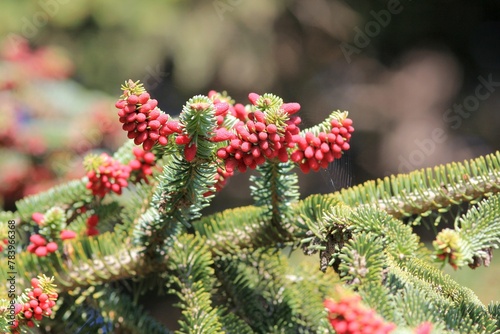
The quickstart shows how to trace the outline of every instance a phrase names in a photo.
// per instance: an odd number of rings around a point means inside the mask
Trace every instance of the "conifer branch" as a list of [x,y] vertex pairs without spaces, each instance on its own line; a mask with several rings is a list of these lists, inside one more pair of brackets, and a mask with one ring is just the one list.
[[499,195],[497,194],[486,199],[479,203],[456,221],[454,230],[448,229],[444,229],[438,234],[434,243],[438,259],[442,260],[447,259],[450,264],[456,268],[467,264],[473,269],[481,265],[489,266],[492,256],[492,249],[500,246],[500,202]]
[[[65,253],[53,253],[50,257],[40,258],[28,252],[23,252],[17,255],[17,263],[26,273],[35,272],[48,272],[53,273],[57,285],[60,292],[70,291],[80,287],[84,287],[94,284],[102,284],[136,276],[145,276],[150,272],[166,270],[165,264],[153,264],[145,260],[142,247],[122,248],[124,240],[120,237],[110,233],[106,233],[90,239],[72,240],[65,242]],[[20,276],[16,282],[21,288],[28,287],[30,277]],[[6,266],[0,266],[0,277],[8,277]],[[6,288],[2,285],[2,290]],[[6,293],[5,289],[2,293]]]
[[147,226],[142,225],[148,233],[141,236],[141,231],[138,231],[140,243],[146,246],[146,251],[151,258],[161,251],[165,242],[169,244],[168,240],[178,235],[182,229],[179,223],[189,228],[191,220],[199,217],[201,209],[207,205],[211,196],[206,196],[213,188],[215,182],[216,166],[213,157],[216,146],[210,139],[216,127],[215,108],[211,100],[203,96],[195,96],[186,103],[179,118],[182,135],[176,138],[176,143],[184,146],[182,155],[179,151],[172,153],[172,158],[165,166],[153,198],[153,205],[157,212],[160,219]]
[[299,197],[298,188],[298,178],[296,174],[292,172],[294,166],[290,163],[281,163],[277,161],[267,161],[266,163],[258,167],[260,175],[256,177],[252,175],[251,180],[254,184],[251,188],[252,194],[256,205],[267,208],[271,223],[276,230],[283,234],[287,232],[283,225],[288,220],[287,216],[290,211],[291,204],[297,201]]
[[341,201],[352,206],[364,205],[377,207],[397,218],[406,217],[416,214],[423,214],[465,202],[473,202],[500,191],[500,152],[460,163],[445,164],[435,167],[389,177],[375,181],[369,181],[363,184],[348,189],[344,189],[335,194]]
[[183,317],[179,322],[181,329],[178,333],[214,333],[221,332],[222,326],[219,317],[219,313],[218,309],[212,306],[211,297],[211,292],[214,283],[212,266],[213,261],[203,239],[194,237],[189,235],[184,235],[175,241],[175,246],[170,254],[171,260],[168,264],[169,269],[174,273],[171,277],[171,281],[178,287],[170,292],[177,294],[181,301],[178,305],[182,310]]

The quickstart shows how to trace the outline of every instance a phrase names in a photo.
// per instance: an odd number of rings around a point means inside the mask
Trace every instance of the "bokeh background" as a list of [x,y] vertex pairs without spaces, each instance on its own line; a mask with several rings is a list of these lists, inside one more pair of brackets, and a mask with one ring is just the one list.
[[[211,0],[207,1],[153,0],[134,1],[126,0],[1,0],[0,5],[0,36],[2,44],[0,60],[0,199],[4,209],[13,210],[15,200],[84,174],[80,161],[86,153],[102,150],[112,152],[127,139],[121,130],[113,104],[120,94],[120,86],[126,79],[142,80],[165,112],[175,115],[190,96],[207,93],[210,89],[225,90],[237,101],[245,103],[249,92],[271,92],[302,105],[303,127],[313,126],[334,110],[348,110],[355,126],[349,162],[320,174],[301,176],[302,195],[330,192],[345,182],[346,169],[354,183],[442,163],[471,158],[498,150],[500,143],[500,2],[492,0],[475,1],[397,0],[384,1],[296,0]],[[233,178],[215,200],[211,210],[250,203],[247,174]],[[499,268],[482,273],[467,271],[467,282],[488,287],[479,293],[484,302],[500,298],[500,285],[491,277],[499,277]]]

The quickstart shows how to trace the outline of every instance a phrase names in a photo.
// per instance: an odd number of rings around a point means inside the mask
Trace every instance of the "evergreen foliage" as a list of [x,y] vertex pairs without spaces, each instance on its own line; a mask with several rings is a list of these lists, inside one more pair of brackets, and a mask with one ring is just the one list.
[[[37,332],[127,333],[333,333],[323,302],[327,298],[341,299],[343,294],[336,287],[361,296],[364,304],[398,327],[393,333],[411,333],[424,322],[432,323],[432,333],[500,333],[500,304],[483,305],[473,291],[456,283],[436,265],[449,263],[455,268],[489,266],[492,250],[500,245],[500,152],[459,163],[453,163],[367,182],[336,193],[299,198],[298,178],[292,162],[273,158],[257,167],[258,175],[251,177],[254,206],[235,208],[204,216],[201,211],[209,204],[222,171],[231,167],[222,163],[215,152],[222,146],[215,138],[221,126],[229,132],[236,123],[234,114],[220,123],[221,103],[232,100],[226,95],[218,95],[221,100],[198,95],[188,101],[178,119],[179,131],[169,135],[168,144],[154,147],[158,168],[150,178],[129,186],[122,195],[109,194],[102,198],[95,198],[86,187],[87,177],[17,201],[17,212],[2,212],[0,230],[5,236],[14,222],[15,246],[3,251],[3,261],[15,261],[17,290],[28,288],[31,277],[41,273],[53,277],[60,297],[51,317],[42,321]],[[74,239],[60,240],[53,236],[59,246],[58,251],[41,258],[26,250],[30,234],[52,228],[36,221],[35,213],[43,213],[45,217],[61,215],[58,223],[78,234]],[[168,328],[138,303],[139,297],[154,287],[178,299],[174,306],[182,313],[175,328]],[[290,106],[271,94],[254,97],[254,105],[244,109],[249,113],[261,110],[269,124],[275,124],[280,134],[287,132]],[[429,223],[439,229],[440,217],[454,206],[469,202],[470,208],[456,219],[453,229],[442,229],[436,236],[433,250],[427,249],[413,230],[414,224]],[[293,265],[284,254],[285,247],[291,251],[301,247],[306,255],[318,254],[317,265]],[[347,117],[347,112],[334,112],[321,124],[306,130],[317,136],[326,131],[332,121],[340,122]],[[126,143],[113,157],[123,165],[133,160],[132,143]],[[98,215],[100,235],[87,237],[85,231],[92,215]],[[2,330],[7,331],[8,301],[0,309]],[[4,283],[12,271],[2,264],[0,275]],[[2,296],[8,296],[7,286],[0,285]],[[133,285],[133,294],[124,288]]]

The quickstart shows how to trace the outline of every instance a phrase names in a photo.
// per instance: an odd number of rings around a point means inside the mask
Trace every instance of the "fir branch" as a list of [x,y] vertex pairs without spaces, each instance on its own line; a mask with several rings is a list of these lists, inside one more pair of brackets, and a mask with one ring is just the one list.
[[[338,199],[330,195],[312,195],[299,202],[293,207],[292,222],[298,229],[298,231],[311,231],[314,235],[322,240],[325,240],[325,232],[328,228],[328,217],[324,216],[340,203]],[[337,218],[342,219],[347,215],[351,213],[349,209],[339,216],[335,215],[330,215],[331,219]],[[345,225],[345,221],[340,221],[338,225]]]
[[[389,265],[384,283],[390,291],[396,293],[408,285],[421,292],[424,299],[444,307],[447,327],[473,330],[475,322],[484,323],[487,329],[492,328],[484,307],[470,290],[463,288],[428,264],[425,257],[418,259],[423,253],[417,237],[413,235],[409,226],[405,226],[392,216],[370,207],[364,206],[353,208],[339,204],[337,195],[316,195],[291,205],[289,235],[285,238],[270,227],[270,220],[263,214],[267,208],[248,207],[230,210],[202,218],[193,224],[198,239],[203,235],[203,248],[183,249],[190,254],[211,254],[221,256],[245,249],[251,250],[263,246],[270,246],[303,238],[308,230],[314,231],[314,236],[322,241],[328,241],[331,234],[339,228],[354,233],[354,239],[342,253],[354,255],[349,250],[355,249],[358,253],[377,254],[362,247],[353,246],[361,239],[360,245],[372,245],[377,249],[384,248]],[[100,284],[138,275],[142,276],[154,272],[180,269],[174,267],[178,262],[170,258],[172,251],[181,249],[191,242],[186,236],[174,237],[177,233],[170,234],[172,243],[164,245],[160,254],[163,262],[148,262],[142,252],[144,248],[136,246],[128,250],[119,251],[126,239],[124,235],[107,233],[99,237],[65,242],[66,253],[61,255],[56,254],[44,259],[25,253],[19,255],[19,266],[26,272],[34,271],[53,272],[62,292],[95,284]],[[480,245],[485,240],[491,243],[497,242],[495,238],[482,238],[475,234],[476,227],[487,230],[498,215],[498,196],[492,196],[472,210],[460,220],[461,230],[470,238],[472,244]],[[289,317],[278,312],[285,322],[294,326],[306,326],[308,316],[297,313],[300,303],[292,292],[280,296],[287,302],[279,307],[289,310]],[[145,211],[140,200],[136,199],[134,206],[142,207],[135,214],[131,211],[130,218],[137,214],[136,232],[160,221],[160,216],[154,207]],[[206,283],[199,279],[200,283],[189,285],[192,292],[188,295],[196,297],[198,303],[210,302],[210,292],[214,282]],[[213,307],[207,313],[212,327],[222,329],[225,324],[226,311]],[[270,298],[275,295],[277,286],[284,286],[294,290],[294,284],[278,279],[268,289]],[[468,305],[457,315],[449,311],[458,305]],[[199,321],[186,314],[185,330],[189,323]],[[352,262],[354,256],[345,256],[345,263]],[[463,320],[464,326],[453,327],[455,322]],[[372,234],[381,236],[374,239],[367,237]],[[283,272],[279,271],[274,276],[283,277]],[[22,278],[19,283],[27,284],[26,279]],[[1,272],[0,276],[6,276],[5,272]],[[274,325],[266,329],[273,330]],[[497,234],[493,228],[493,235]]]
[[424,291],[420,290],[412,285],[407,285],[396,293],[393,298],[394,302],[394,307],[398,314],[399,325],[414,328],[423,323],[424,322],[431,322],[433,325],[433,331],[439,332],[445,328],[442,318],[445,310],[442,305],[436,304],[428,298]]
[[307,333],[331,333],[331,326],[325,316],[323,302],[326,297],[331,295],[333,290],[333,286],[340,283],[338,274],[332,270],[323,273],[307,263],[303,263],[299,265],[290,265],[284,281],[284,286],[297,300],[297,321],[300,326],[298,332]]
[[44,212],[53,207],[58,206],[63,208],[78,202],[90,202],[92,198],[91,193],[87,190],[86,185],[87,180],[84,177],[83,179],[71,181],[65,184],[60,185],[38,194],[26,197],[16,202],[17,211],[23,222],[29,222],[31,219],[31,215],[35,212]]
[[161,252],[162,247],[169,239],[181,231],[182,225],[186,227],[190,226],[190,221],[200,216],[200,210],[208,204],[209,197],[204,196],[207,191],[209,191],[214,183],[214,176],[216,172],[215,164],[197,160],[193,163],[189,163],[181,157],[176,155],[172,159],[171,163],[164,166],[164,171],[160,178],[160,182],[155,191],[152,203],[159,217],[149,221],[150,225],[141,224],[145,229],[136,229],[137,240],[143,245],[146,245],[146,252],[153,257],[155,253]]
[[77,303],[78,297],[69,295],[65,293],[59,295],[58,307],[55,319],[48,319],[44,323],[46,330],[42,327],[42,333],[83,333],[98,333],[104,330],[112,330],[110,323],[105,323],[102,318],[98,310],[88,305],[81,303],[85,298],[81,301]]
[[430,254],[422,244],[419,244],[419,237],[414,233],[412,228],[406,225],[401,221],[383,211],[365,207],[361,207],[352,211],[349,220],[351,221],[353,232],[360,233],[372,233],[381,237],[384,242],[384,249],[394,258],[400,260],[408,259],[420,255],[421,258],[430,258]]
[[261,298],[256,290],[252,288],[252,277],[242,272],[241,261],[237,259],[235,262],[229,255],[228,257],[220,257],[215,263],[215,273],[220,285],[217,297],[224,303],[228,303],[231,308],[232,312],[239,316],[243,320],[251,327],[253,332],[257,329],[262,333],[265,327],[266,317],[262,316],[265,312],[265,306]]
[[397,218],[410,216],[414,214],[427,214],[431,211],[448,207],[453,204],[475,201],[485,196],[489,196],[500,191],[500,152],[495,153],[460,163],[452,163],[435,167],[389,177],[375,181],[369,181],[334,194],[338,199],[351,206],[375,206]]
[[18,212],[4,211],[0,211],[0,224],[6,224],[8,221],[12,220],[17,221],[20,219],[17,213]]
[[499,330],[500,330],[500,302],[491,302],[488,306],[488,311],[493,319],[496,320],[496,329]]
[[84,290],[78,288],[60,296],[62,302],[60,307],[57,311],[59,316],[63,321],[48,323],[52,328],[52,332],[70,333],[80,333],[84,330],[86,334],[91,332],[96,333],[105,330],[115,333],[157,333],[161,334],[172,333],[145,311],[141,305],[138,305],[126,294],[106,284],[98,287],[92,285],[88,288]]
[[[331,287],[342,282],[359,291],[366,303],[401,326],[398,330],[409,332],[424,322],[431,321],[435,332],[491,333],[499,330],[499,304],[486,308],[472,292],[432,266],[429,255],[411,228],[397,218],[416,216],[414,223],[430,215],[436,215],[435,223],[453,206],[466,202],[474,204],[484,197],[488,198],[456,221],[455,230],[446,230],[441,234],[453,241],[454,261],[460,265],[487,264],[491,257],[489,251],[500,244],[500,152],[461,163],[453,163],[367,183],[329,195],[314,195],[302,201],[298,200],[297,176],[292,172],[292,164],[269,161],[259,167],[260,176],[253,178],[252,194],[258,206],[233,209],[201,218],[201,210],[207,206],[214,190],[218,156],[216,151],[230,135],[214,136],[219,126],[225,126],[221,133],[229,133],[246,113],[233,107],[201,95],[193,97],[184,106],[178,122],[169,122],[170,127],[160,141],[160,129],[167,130],[167,115],[149,114],[144,106],[150,97],[139,82],[128,81],[119,104],[121,121],[126,121],[130,136],[142,142],[145,134],[150,140],[142,146],[155,150],[162,174],[149,185],[141,184],[128,190],[129,202],[109,196],[107,202],[94,199],[85,186],[86,178],[67,183],[41,194],[18,201],[16,213],[0,213],[0,218],[16,221],[19,238],[18,251],[25,247],[25,232],[33,233],[32,213],[51,210],[53,220],[78,231],[82,230],[90,214],[97,214],[108,232],[92,238],[59,241],[59,252],[41,258],[24,250],[15,257],[17,272],[16,287],[29,285],[28,273],[36,272],[54,275],[61,296],[57,321],[52,323],[57,332],[75,332],[83,329],[131,332],[165,333],[170,332],[144,312],[135,301],[120,290],[109,289],[118,280],[123,287],[133,281],[141,285],[134,289],[138,297],[144,286],[166,285],[178,298],[182,316],[179,323],[182,333],[255,332],[332,332],[321,301],[331,292]],[[253,105],[246,112],[264,112],[265,123],[276,125],[279,135],[284,134],[291,113],[298,111],[299,104],[283,104],[283,99],[271,94],[258,95],[252,92],[249,97]],[[300,239],[307,253],[319,251],[322,273],[310,267],[292,268],[279,251],[285,244],[296,243]],[[320,124],[285,138],[289,148],[295,139],[328,132],[331,126],[347,118],[347,112],[336,111]],[[115,152],[114,159],[127,164],[133,157],[131,140]],[[0,279],[6,280],[7,269],[0,266]],[[279,158],[284,161],[290,158],[283,149]],[[5,284],[0,286],[0,292],[7,293]],[[65,320],[71,323],[68,327],[61,327]],[[2,223],[0,233],[4,233],[6,224]],[[353,130],[348,119],[349,135]],[[336,272],[326,269],[331,265]]]
[[205,196],[212,189],[215,182],[216,165],[213,160],[215,145],[210,139],[216,126],[215,108],[210,98],[199,95],[190,99],[183,108],[179,118],[183,133],[182,137],[177,137],[184,146],[184,150],[181,154],[181,148],[171,152],[171,159],[164,165],[162,174],[153,196],[152,205],[156,211],[154,219],[144,220],[134,232],[136,242],[146,247],[145,251],[149,257],[162,256],[163,246],[171,244],[171,240],[182,231],[181,223],[185,227],[190,227],[190,222],[200,216],[200,210],[208,204],[211,196]]
[[451,332],[478,334],[496,334],[500,333],[500,330],[498,329],[496,319],[492,318],[490,314],[481,306],[464,303],[465,304],[460,304],[453,308],[448,309],[443,317],[446,324],[446,328]]
[[377,235],[369,233],[357,233],[341,250],[342,253],[339,257],[341,261],[339,268],[339,273],[343,281],[356,287],[368,283],[381,283],[383,278],[383,272],[386,261],[385,255],[383,251],[384,247],[382,240]]
[[113,290],[105,286],[97,291],[94,296],[99,294],[98,298],[93,297],[94,302],[89,301],[89,305],[95,305],[99,310],[105,321],[113,322],[114,327],[114,331],[122,331],[126,333],[135,334],[150,333],[166,334],[174,332],[167,329],[144,310],[142,306],[133,302],[129,296],[117,290]]
[[206,242],[214,254],[220,255],[238,252],[244,249],[252,249],[272,245],[278,243],[290,241],[292,239],[287,239],[271,225],[265,214],[266,208],[248,206],[240,208],[226,210],[212,215],[208,215],[193,223],[193,227],[198,234],[207,238]]
[[[288,331],[292,333],[311,332],[317,333],[328,328],[324,321],[324,312],[322,301],[331,283],[332,275],[319,276],[318,272],[305,271],[303,267],[301,271],[296,271],[289,267],[285,258],[279,253],[271,249],[262,249],[255,251],[241,252],[237,260],[228,256],[223,257],[216,261],[216,274],[221,284],[219,291],[221,302],[230,304],[236,313],[252,327],[254,332],[264,333]],[[316,294],[319,290],[323,291],[322,295]],[[311,291],[310,296],[306,291]]]
[[[307,255],[311,255],[315,253],[319,250],[320,264],[320,270],[324,272],[330,265],[337,272],[340,264],[339,255],[345,243],[352,238],[351,225],[349,219],[352,209],[340,203],[335,199],[326,197],[326,200],[317,202],[322,204],[317,206],[314,211],[302,214],[300,218],[305,218],[304,221],[310,230],[306,233],[308,237],[301,240],[303,250]],[[315,203],[318,197],[310,197]],[[332,204],[327,208],[324,204]],[[309,218],[306,214],[312,214]],[[311,218],[316,217],[314,222]]]
[[388,286],[400,284],[400,286],[411,285],[425,293],[427,297],[438,305],[446,307],[453,307],[465,303],[469,305],[477,306],[485,309],[485,307],[480,301],[473,291],[465,287],[461,286],[446,274],[425,262],[417,258],[413,258],[401,265],[397,264],[394,260],[388,257],[389,266],[388,269]]
[[488,266],[492,258],[491,249],[496,248],[500,245],[500,195],[495,195],[482,201],[468,211],[463,217],[459,218],[456,224],[455,229],[461,242],[461,248],[456,252],[461,254],[456,256],[462,261],[456,265],[461,266],[468,263],[473,269],[482,264]]
[[[106,233],[95,237],[69,240],[64,242],[64,252],[57,252],[46,257],[40,258],[26,251],[16,256],[16,263],[22,276],[16,278],[16,284],[21,288],[29,287],[29,276],[23,276],[32,273],[47,273],[53,276],[60,292],[70,291],[78,287],[84,287],[94,284],[100,284],[134,276],[144,276],[151,272],[165,270],[164,264],[146,262],[142,253],[143,249],[139,247],[123,248],[123,236],[112,233]],[[6,266],[0,266],[0,278],[4,279],[8,277]],[[5,286],[1,285],[0,293],[6,295]]]
[[395,295],[384,285],[377,282],[368,282],[359,286],[358,293],[362,296],[363,303],[373,309],[385,319],[399,325],[404,325],[403,315],[396,306]]
[[124,208],[116,202],[111,202],[100,205],[94,209],[94,213],[99,217],[99,229],[101,233],[107,231],[113,231],[117,221],[119,221],[121,212]]
[[116,227],[116,230],[128,234],[132,234],[134,229],[139,223],[144,214],[147,212],[151,204],[151,199],[157,184],[156,182],[151,182],[148,184],[142,182],[137,184],[127,193],[126,202],[123,209],[120,214],[121,224]]
[[268,161],[263,165],[259,166],[257,169],[260,174],[259,176],[253,176],[249,179],[255,184],[250,189],[256,205],[266,207],[272,223],[277,230],[283,233],[287,233],[282,224],[287,221],[287,217],[290,211],[290,207],[292,203],[297,201],[299,197],[298,188],[298,178],[295,172],[291,172],[294,166],[291,162],[281,163],[277,161]]
[[195,237],[191,235],[183,235],[176,240],[173,248],[169,251],[170,260],[167,267],[175,274],[171,276],[171,281],[177,286],[177,290],[172,290],[180,299],[180,303],[177,305],[181,307],[183,318],[179,322],[181,329],[180,333],[215,333],[220,332],[222,327],[219,317],[219,311],[211,305],[211,292],[214,283],[213,276],[213,270],[211,266],[213,262],[211,255],[203,239]]
[[231,334],[253,334],[254,332],[250,326],[241,319],[234,314],[235,313],[230,313],[226,310],[220,308],[221,310],[220,320],[222,324],[222,329],[224,333]]

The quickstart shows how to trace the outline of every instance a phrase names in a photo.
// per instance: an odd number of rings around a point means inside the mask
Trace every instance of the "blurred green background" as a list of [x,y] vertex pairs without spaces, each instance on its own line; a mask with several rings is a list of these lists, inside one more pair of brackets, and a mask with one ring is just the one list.
[[[10,177],[8,190],[2,189],[4,207],[12,209],[15,198],[41,190],[56,182],[82,175],[78,157],[92,150],[114,150],[126,139],[114,117],[113,101],[120,95],[120,86],[126,79],[142,80],[165,112],[176,115],[189,97],[215,90],[227,90],[236,101],[245,103],[248,92],[271,92],[302,105],[303,128],[314,125],[335,109],[348,110],[356,128],[352,143],[351,161],[350,172],[354,183],[392,174],[473,157],[499,150],[500,137],[500,3],[496,1],[427,1],[225,0],[196,1],[64,0],[2,0],[0,4],[0,34],[5,55],[19,46],[19,37],[26,39],[32,51],[48,47],[59,57],[46,57],[45,68],[63,68],[63,76],[32,76],[38,65],[27,67],[25,62],[4,57],[0,63],[0,113],[0,131],[24,140],[42,138],[45,146],[38,151],[36,145],[20,153],[23,144],[3,145],[1,173]],[[469,286],[477,288],[483,301],[500,300],[500,266],[494,258],[492,269],[460,270]],[[212,210],[251,203],[245,174],[234,177],[215,200]],[[343,180],[336,180],[338,169],[324,175],[312,174],[300,177],[303,196],[315,192],[331,192]],[[6,123],[15,118],[19,125],[14,135]],[[97,127],[107,135],[92,134]],[[63,150],[67,143],[73,143],[69,150]],[[17,88],[9,88],[13,79]]]

